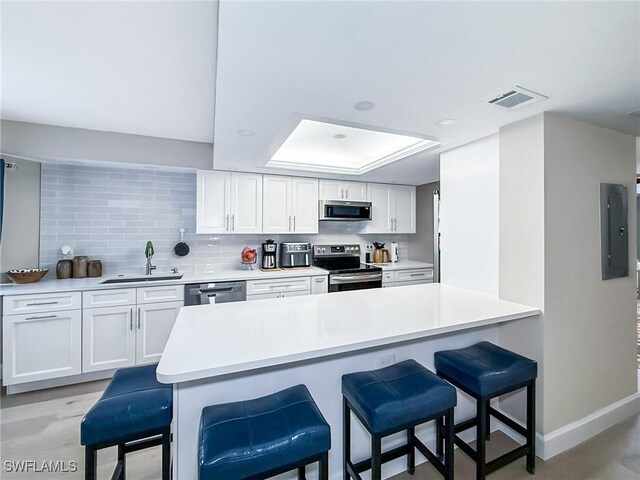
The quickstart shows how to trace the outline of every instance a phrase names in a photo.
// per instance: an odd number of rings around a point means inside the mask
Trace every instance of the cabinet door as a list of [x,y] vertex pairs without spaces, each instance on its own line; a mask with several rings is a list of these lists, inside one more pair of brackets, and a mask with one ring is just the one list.
[[317,294],[328,293],[328,276],[317,276],[311,278],[311,294]]
[[392,198],[390,186],[382,184],[367,184],[367,198],[372,204],[372,220],[367,222],[366,233],[392,233],[392,222],[391,218]]
[[319,198],[323,200],[339,200],[344,199],[344,192],[341,184],[339,181],[325,180],[319,180]]
[[81,310],[3,316],[3,385],[9,385],[81,374]]
[[125,367],[135,365],[135,325],[136,321],[135,314],[135,306],[119,306],[87,309],[83,310],[82,349],[82,373]]
[[291,209],[291,178],[282,176],[273,176],[263,175],[263,233],[290,233],[292,228]]
[[231,215],[229,229],[231,232],[241,234],[258,233],[262,233],[263,193],[262,175],[258,174],[253,174],[231,173]]
[[162,302],[164,303],[146,304],[138,307],[136,329],[136,364],[143,364],[154,363],[159,361],[180,309],[183,305],[183,302]]
[[318,179],[298,178],[293,177],[291,181],[291,188],[292,198],[291,203],[292,225],[292,231],[296,233],[318,233]]
[[355,201],[367,201],[367,194],[366,183],[354,182],[348,182],[350,183],[342,182],[342,190],[344,193],[344,199]]
[[395,210],[392,216],[394,218],[393,223],[393,229],[395,233],[416,233],[416,192],[415,187],[407,186],[390,186],[394,198],[392,202],[395,206]]
[[217,233],[229,233],[230,224],[230,173],[226,172],[204,171],[199,170],[197,173],[197,212],[196,233],[200,234]]

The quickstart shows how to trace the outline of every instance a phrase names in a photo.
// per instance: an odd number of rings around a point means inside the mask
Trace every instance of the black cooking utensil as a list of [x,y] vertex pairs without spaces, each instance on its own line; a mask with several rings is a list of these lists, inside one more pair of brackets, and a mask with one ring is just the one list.
[[179,243],[177,243],[174,247],[174,252],[176,256],[178,256],[182,257],[188,255],[188,254],[190,250],[188,244],[184,242],[184,235],[185,231],[184,227],[179,229],[181,239]]

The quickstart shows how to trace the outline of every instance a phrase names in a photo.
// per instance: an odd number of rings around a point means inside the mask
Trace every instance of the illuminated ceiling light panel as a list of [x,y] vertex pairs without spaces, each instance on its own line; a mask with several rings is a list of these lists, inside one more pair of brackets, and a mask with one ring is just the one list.
[[311,120],[303,118],[265,166],[269,167],[354,175],[360,175],[438,145],[438,141],[396,133],[390,133]]

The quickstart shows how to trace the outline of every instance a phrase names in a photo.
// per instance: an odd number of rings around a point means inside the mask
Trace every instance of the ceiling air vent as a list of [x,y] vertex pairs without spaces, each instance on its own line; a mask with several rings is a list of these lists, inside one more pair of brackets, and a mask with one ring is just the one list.
[[494,98],[488,101],[489,104],[498,106],[509,109],[519,109],[541,101],[547,99],[548,97],[523,88],[519,86],[515,86],[507,92],[497,96]]

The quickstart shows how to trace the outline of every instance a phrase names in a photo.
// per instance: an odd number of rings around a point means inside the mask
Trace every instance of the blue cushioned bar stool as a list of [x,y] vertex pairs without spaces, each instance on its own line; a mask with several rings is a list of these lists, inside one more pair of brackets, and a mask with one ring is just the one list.
[[328,480],[328,452],[330,448],[330,428],[304,384],[298,385],[273,394],[255,399],[205,407],[202,412],[199,435],[198,464],[198,480],[220,480],[265,479],[297,468],[299,479],[305,479],[305,466],[319,461],[319,477],[323,480]]
[[[484,480],[487,475],[521,457],[526,456],[526,466],[529,473],[533,474],[535,470],[535,382],[537,375],[537,362],[487,342],[481,342],[466,348],[435,352],[435,365],[437,374],[477,400],[477,416],[455,425],[455,444],[476,462],[476,480]],[[491,415],[507,425],[526,439],[525,444],[489,462],[486,461],[486,442],[489,438],[489,428]],[[526,428],[515,422],[490,406],[490,399],[522,388],[527,388]],[[475,426],[477,430],[477,447],[475,451],[456,434]]]
[[[372,469],[371,480],[380,480],[382,464],[407,454],[407,470],[413,475],[415,468],[415,449],[418,449],[447,480],[453,480],[453,412],[457,401],[455,388],[444,381],[414,360],[408,360],[377,370],[347,374],[342,376],[344,455],[344,479],[361,479],[360,473]],[[351,412],[353,412],[371,435],[371,458],[352,464],[350,448]],[[435,420],[445,439],[444,452],[439,448],[436,457],[415,435],[415,427],[430,420]],[[382,438],[406,430],[407,438],[406,444],[383,453],[381,449]]]
[[85,480],[92,480],[96,479],[96,459],[98,450],[114,446],[118,446],[118,461],[112,479],[124,480],[126,471],[125,454],[158,445],[162,445],[162,480],[170,480],[170,454],[173,386],[159,383],[156,378],[156,365],[120,369],[116,372],[99,400],[84,417],[81,424],[81,444],[85,446]]

